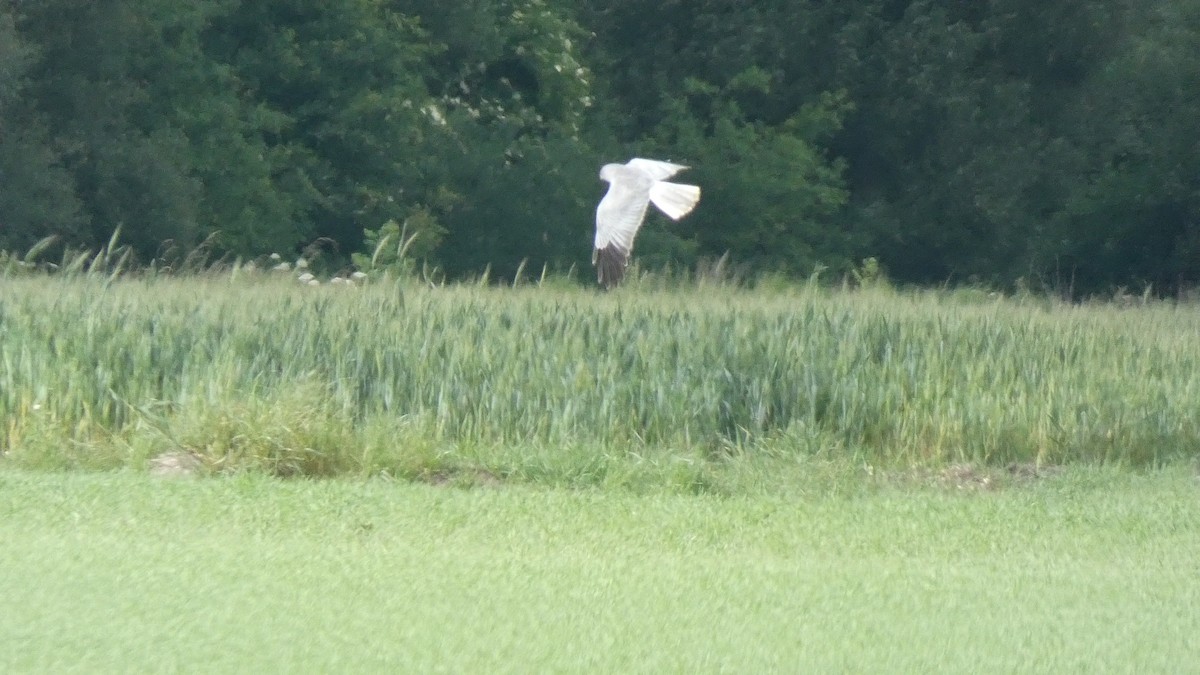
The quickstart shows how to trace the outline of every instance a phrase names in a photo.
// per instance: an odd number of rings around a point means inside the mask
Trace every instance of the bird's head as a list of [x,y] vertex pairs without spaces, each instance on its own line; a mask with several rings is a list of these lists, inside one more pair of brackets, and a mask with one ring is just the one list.
[[616,179],[616,174],[618,170],[622,168],[623,165],[615,163],[611,163],[603,166],[600,171],[599,175],[600,179],[607,182],[611,182]]

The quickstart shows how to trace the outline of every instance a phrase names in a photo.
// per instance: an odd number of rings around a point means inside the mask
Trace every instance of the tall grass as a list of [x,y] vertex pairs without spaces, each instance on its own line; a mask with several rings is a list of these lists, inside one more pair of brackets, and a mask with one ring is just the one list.
[[0,449],[8,459],[30,465],[135,466],[162,452],[188,451],[213,470],[255,467],[286,475],[381,471],[430,477],[470,469],[496,476],[581,483],[623,480],[646,468],[702,483],[709,467],[744,459],[785,462],[825,456],[881,465],[1102,461],[1144,464],[1196,455],[1200,447],[1200,316],[1193,305],[1073,306],[1032,298],[1018,300],[978,293],[902,292],[881,285],[852,291],[806,287],[756,292],[710,284],[694,289],[627,288],[609,294],[552,285],[503,288],[382,282],[360,288],[300,286],[290,279],[243,273],[176,278],[12,277],[0,280]]

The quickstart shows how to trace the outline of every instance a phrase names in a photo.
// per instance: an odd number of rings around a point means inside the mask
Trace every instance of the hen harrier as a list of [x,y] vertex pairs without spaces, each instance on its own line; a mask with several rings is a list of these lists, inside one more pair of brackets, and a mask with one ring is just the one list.
[[598,206],[596,216],[596,231],[592,261],[597,270],[599,283],[606,289],[614,288],[622,280],[633,246],[635,236],[643,220],[649,203],[653,203],[656,207],[673,220],[678,220],[692,211],[699,200],[701,191],[697,186],[667,182],[664,180],[689,167],[667,162],[636,158],[623,165],[614,163],[603,166],[599,178],[610,183],[610,187]]

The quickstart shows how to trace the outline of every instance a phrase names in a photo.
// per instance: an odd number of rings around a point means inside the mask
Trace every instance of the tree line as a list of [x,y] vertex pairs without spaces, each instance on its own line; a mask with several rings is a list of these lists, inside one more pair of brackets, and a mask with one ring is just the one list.
[[118,230],[143,260],[206,243],[230,254],[253,256],[317,246],[338,261],[372,246],[386,227],[414,236],[409,253],[454,275],[587,265],[594,207],[605,186],[595,177],[600,164],[637,155],[691,164],[690,181],[704,186],[702,206],[680,224],[654,219],[638,239],[641,264],[687,267],[725,254],[746,269],[804,277],[820,269],[844,273],[872,256],[898,281],[916,283],[1042,284],[1083,294],[1143,283],[1167,293],[1200,280],[1200,0],[985,0],[963,3],[928,0],[769,1],[721,0],[340,0],[37,0],[0,0],[0,249],[19,251],[52,234],[64,245],[96,247]]

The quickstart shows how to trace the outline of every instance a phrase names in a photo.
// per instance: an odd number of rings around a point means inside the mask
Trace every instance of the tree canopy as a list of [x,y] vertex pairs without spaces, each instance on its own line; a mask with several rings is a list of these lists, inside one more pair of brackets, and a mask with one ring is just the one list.
[[66,245],[98,247],[118,229],[143,259],[204,242],[243,257],[293,252],[318,242],[340,261],[369,247],[386,227],[414,236],[410,252],[454,275],[587,265],[594,207],[605,187],[595,176],[600,165],[640,155],[692,165],[689,180],[704,186],[702,207],[680,223],[653,218],[639,240],[637,254],[646,264],[687,266],[724,255],[749,269],[804,277],[818,268],[844,272],[873,257],[898,281],[916,283],[1041,283],[1083,294],[1143,283],[1165,293],[1200,281],[1200,0],[981,1],[869,0],[747,3],[730,0],[477,0],[449,3],[432,0],[195,0],[0,0],[0,249],[23,250],[50,234]]

